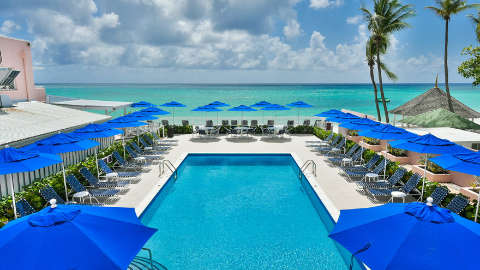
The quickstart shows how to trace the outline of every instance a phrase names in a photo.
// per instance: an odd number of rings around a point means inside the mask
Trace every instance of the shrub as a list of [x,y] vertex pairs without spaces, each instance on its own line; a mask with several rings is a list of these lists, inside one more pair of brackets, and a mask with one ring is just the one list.
[[288,133],[291,134],[312,134],[314,132],[314,128],[311,126],[305,126],[301,125],[299,126],[291,127],[288,129]]
[[391,147],[392,146],[388,145],[388,153],[389,153],[397,157],[407,157],[407,154],[405,150]]
[[364,137],[363,140],[365,143],[372,145],[380,145],[380,140],[374,138]]

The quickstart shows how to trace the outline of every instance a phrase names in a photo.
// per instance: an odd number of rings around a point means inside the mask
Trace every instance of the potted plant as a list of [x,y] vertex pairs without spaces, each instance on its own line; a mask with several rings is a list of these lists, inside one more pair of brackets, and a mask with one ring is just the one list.
[[394,162],[398,162],[400,164],[408,164],[409,160],[409,158],[407,154],[407,151],[402,149],[394,148],[390,146],[388,146],[386,155],[387,159],[388,159]]
[[[413,171],[423,176],[423,175],[425,171],[426,178],[431,181],[436,182],[450,182],[452,179],[452,175],[446,170],[436,164],[432,162],[428,161],[426,165],[426,173],[425,170],[425,159],[423,156],[419,161],[419,165],[414,165],[413,167]],[[432,156],[428,155],[427,155],[428,159]]]
[[460,193],[465,196],[469,198],[471,200],[476,200],[478,199],[478,195],[480,191],[480,183],[479,185],[478,180],[477,178],[477,182],[472,183],[470,187],[463,187],[460,189]]
[[358,131],[354,130],[348,130],[347,135],[347,139],[356,142],[354,143],[359,143],[363,137],[359,136]]
[[381,141],[375,138],[363,137],[363,139],[362,146],[373,151],[378,152],[384,150],[384,146],[382,146]]

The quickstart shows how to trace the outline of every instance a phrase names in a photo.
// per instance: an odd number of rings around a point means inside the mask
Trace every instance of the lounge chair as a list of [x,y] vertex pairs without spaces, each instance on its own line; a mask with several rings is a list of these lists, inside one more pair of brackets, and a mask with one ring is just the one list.
[[79,171],[92,187],[97,188],[119,188],[123,190],[128,190],[128,187],[130,183],[128,180],[110,181],[99,181],[99,179],[92,174],[86,167],[82,167]]
[[233,127],[237,127],[238,125],[238,121],[236,120],[231,120],[230,123],[231,121],[231,125],[232,129]]
[[140,174],[139,172],[127,171],[116,171],[112,170],[104,160],[100,159],[98,162],[99,168],[105,173],[104,177],[107,179],[115,179],[122,178],[131,182],[137,182],[142,178],[138,177],[141,175]]
[[448,209],[453,212],[457,214],[460,214],[466,207],[469,203],[469,200],[463,196],[461,195],[456,195],[449,203],[446,207]]
[[318,141],[321,143],[319,144],[324,144],[324,145],[329,143],[333,138],[334,140],[334,134],[333,132],[329,132],[331,133],[323,140]]
[[341,164],[344,158],[351,158],[355,152],[359,149],[360,146],[357,144],[355,144],[344,154],[337,155],[337,157],[329,158],[327,161],[333,164],[337,165]]
[[340,167],[344,170],[348,167],[354,167],[356,164],[360,164],[362,161],[362,155],[363,151],[360,147],[352,156],[349,161],[348,158],[340,158],[341,160],[339,163]]
[[398,185],[403,177],[407,171],[403,168],[398,168],[387,180],[383,180],[372,182],[357,182],[358,185],[364,189],[367,190],[368,188],[373,189],[391,189]]
[[420,195],[416,187],[420,181],[421,177],[421,176],[417,174],[413,174],[410,178],[405,185],[399,188],[387,188],[385,189],[367,188],[368,193],[370,193],[374,198],[378,200],[378,197],[390,197],[393,202],[393,200],[392,192],[400,192],[404,194],[403,198],[413,192],[417,193],[414,195]]
[[182,120],[182,126],[185,127],[189,126],[189,121],[187,120]]
[[340,155],[342,154],[342,150],[345,148],[346,140],[347,139],[341,139],[341,141],[334,147],[329,150],[326,154],[326,155],[331,156],[335,156]]
[[345,170],[345,173],[349,179],[353,181],[360,178],[362,180],[366,179],[370,175],[376,175],[378,178],[384,170],[385,167],[388,161],[386,159],[382,159],[382,161],[375,166],[371,171],[361,171],[349,170]]
[[34,208],[24,199],[20,199],[15,203],[17,214],[18,214],[22,217],[32,214],[36,212]]
[[[139,141],[145,151],[151,154],[162,154],[170,148],[167,146],[159,145],[155,145],[151,139],[147,136],[142,136],[144,137],[139,137]],[[159,151],[154,151],[157,150]]]
[[267,126],[272,127],[275,125],[274,120],[267,120]]
[[65,200],[58,195],[58,194],[51,186],[47,185],[47,186],[39,190],[40,194],[48,204],[50,204],[49,203],[51,199],[55,199],[57,204],[65,204]]
[[[151,132],[150,134],[152,135],[153,139],[153,140],[148,136],[144,136],[145,140],[151,144],[154,145],[159,146],[165,148],[170,148],[173,144],[161,139],[156,133],[157,132]],[[162,143],[163,142],[165,143]]]
[[169,121],[167,120],[161,120],[162,125],[165,126],[169,126]]
[[206,125],[204,126],[209,127],[214,127],[213,121],[211,120],[206,120]]
[[229,121],[227,120],[222,120],[221,123],[222,126],[225,127],[229,126]]
[[304,120],[303,125],[304,126],[310,126],[310,120]]
[[126,170],[145,171],[148,169],[135,162],[127,162],[117,151],[113,151],[112,154],[116,161],[117,167],[120,167]]
[[345,167],[344,170],[355,171],[370,171],[380,159],[380,156],[376,154],[366,163],[367,164],[354,166],[349,167]]
[[160,156],[144,155],[140,155],[142,154],[135,152],[129,145],[125,146],[125,149],[129,155],[133,160],[139,164],[150,164],[156,162],[158,163],[159,161],[162,157]]
[[135,142],[130,142],[130,145],[134,151],[140,155],[144,156],[153,155],[159,155],[164,153],[162,152],[158,152],[153,150],[153,147],[147,144],[146,143],[143,139],[141,141],[139,137],[139,140],[142,145],[143,149]]
[[293,128],[294,126],[294,121],[292,120],[288,120],[287,123],[287,128]]
[[449,192],[449,190],[445,187],[439,186],[435,188],[435,189],[431,194],[429,197],[431,197],[433,200],[432,204],[440,205],[443,200],[445,199]]
[[246,127],[250,126],[248,124],[248,120],[242,120],[241,122],[241,126]]
[[115,189],[88,189],[84,187],[74,175],[68,175],[66,178],[67,182],[72,189],[75,193],[73,194],[73,198],[79,198],[80,202],[84,203],[85,199],[89,199],[90,203],[93,203],[93,200],[100,205],[99,198],[103,199],[106,201],[112,201],[120,199],[118,196],[119,190]]
[[342,142],[340,141],[343,141],[341,136],[336,136],[330,143],[329,145],[325,145],[317,147],[317,150],[321,153],[328,152],[332,149],[334,148]]

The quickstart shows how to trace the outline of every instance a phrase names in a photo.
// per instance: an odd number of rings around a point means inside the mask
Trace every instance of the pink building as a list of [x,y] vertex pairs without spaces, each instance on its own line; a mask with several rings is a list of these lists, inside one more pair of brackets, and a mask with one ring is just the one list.
[[[0,95],[6,95],[13,101],[24,101],[29,100],[45,101],[45,90],[43,87],[35,86],[33,74],[31,48],[31,43],[27,41],[0,36],[0,49],[2,60],[0,64]],[[6,84],[2,82],[6,74],[12,73],[13,69],[20,72],[11,83]]]

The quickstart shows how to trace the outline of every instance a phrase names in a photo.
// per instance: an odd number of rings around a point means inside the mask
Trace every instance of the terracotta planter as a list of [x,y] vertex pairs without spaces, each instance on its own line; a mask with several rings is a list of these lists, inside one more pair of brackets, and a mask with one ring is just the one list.
[[410,159],[408,156],[404,157],[399,157],[391,154],[387,152],[385,155],[387,159],[393,162],[397,162],[401,165],[408,164]]
[[[460,193],[465,196],[469,198],[471,200],[477,200],[478,198],[478,193],[472,190],[474,188],[470,187],[462,187],[464,188],[460,188]],[[477,187],[476,189],[478,189]]]
[[[452,175],[450,174],[435,174],[427,170],[426,173],[426,179],[433,182],[444,183],[451,182],[452,178]],[[423,166],[419,165],[415,165],[412,167],[412,171],[422,176],[423,178],[424,170]]]
[[347,139],[354,142],[358,144],[362,139],[362,136],[349,136],[351,135],[347,136]]
[[385,146],[381,145],[382,144],[378,145],[371,145],[367,143],[363,142],[361,142],[360,145],[365,148],[371,150],[375,152],[380,152],[384,150],[385,150]]

